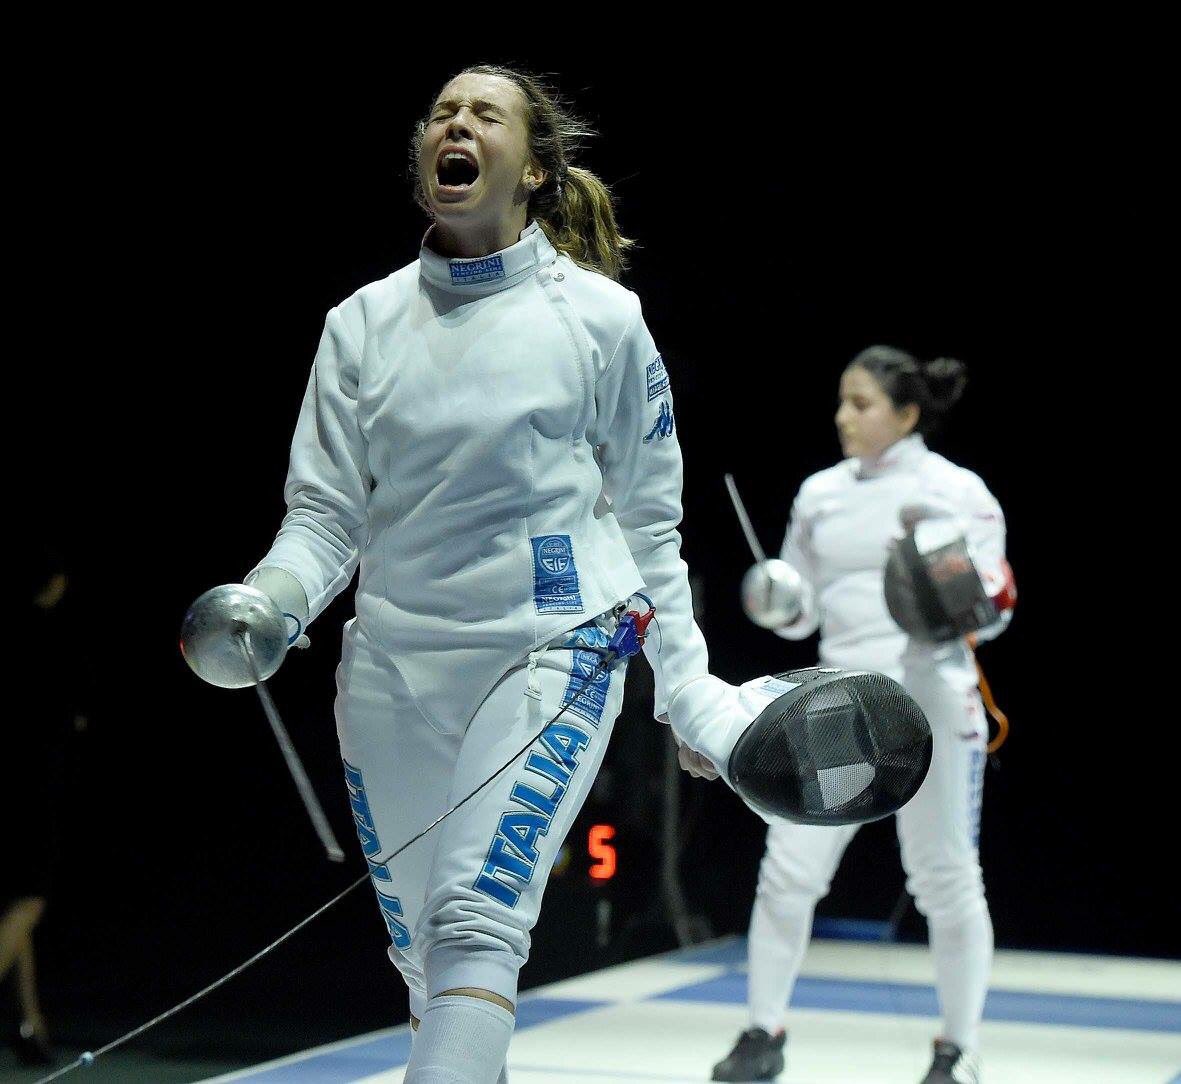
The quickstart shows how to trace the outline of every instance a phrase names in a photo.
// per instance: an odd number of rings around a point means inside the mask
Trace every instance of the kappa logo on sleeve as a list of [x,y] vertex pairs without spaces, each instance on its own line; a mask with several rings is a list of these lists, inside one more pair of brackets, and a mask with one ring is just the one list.
[[675,421],[673,413],[667,401],[662,401],[657,418],[651,429],[643,439],[645,445],[671,436],[675,428]]
[[669,378],[661,355],[657,355],[656,359],[647,365],[647,400],[650,402],[665,392],[669,389]]
[[459,285],[478,283],[505,278],[505,272],[502,258],[498,253],[484,258],[465,260],[449,260],[449,270],[452,283]]
[[585,607],[581,598],[579,579],[570,537],[566,535],[548,535],[530,538],[533,552],[534,600],[537,614],[560,613],[582,613]]

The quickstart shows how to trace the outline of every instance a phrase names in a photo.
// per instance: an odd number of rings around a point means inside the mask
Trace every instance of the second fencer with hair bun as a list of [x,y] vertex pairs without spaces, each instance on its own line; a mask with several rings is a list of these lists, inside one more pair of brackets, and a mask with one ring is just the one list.
[[[841,374],[836,424],[844,460],[805,479],[794,502],[781,557],[799,576],[798,617],[774,630],[785,639],[800,640],[819,630],[821,665],[881,671],[900,682],[926,713],[933,735],[933,765],[917,795],[896,814],[907,887],[927,920],[943,1023],[924,1084],[978,1081],[979,1031],[993,954],[993,933],[977,849],[987,731],[972,648],[963,636],[940,643],[907,634],[893,621],[884,596],[884,567],[899,534],[923,520],[938,519],[967,542],[985,589],[992,595],[1005,582],[1005,521],[998,503],[978,475],[931,451],[925,443],[963,393],[967,375],[964,364],[946,358],[924,363],[898,348],[875,346],[858,353]],[[728,1056],[714,1067],[714,1081],[771,1080],[785,1067],[784,1015],[808,945],[815,905],[825,894],[857,826],[817,827],[777,820],[769,827],[749,933],[749,1024]],[[994,636],[1007,625],[1009,612],[998,606],[996,620],[975,633],[977,641]],[[772,597],[775,587],[768,584],[768,605],[783,604]]]

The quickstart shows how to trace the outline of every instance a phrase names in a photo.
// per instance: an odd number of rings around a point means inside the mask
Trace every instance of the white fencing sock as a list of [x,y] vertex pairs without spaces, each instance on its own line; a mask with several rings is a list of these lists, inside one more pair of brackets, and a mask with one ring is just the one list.
[[499,1073],[503,1077],[508,1048],[515,1022],[515,1015],[502,1007],[484,999],[460,995],[444,995],[431,999],[423,1013],[405,1077],[405,1084],[497,1084]]

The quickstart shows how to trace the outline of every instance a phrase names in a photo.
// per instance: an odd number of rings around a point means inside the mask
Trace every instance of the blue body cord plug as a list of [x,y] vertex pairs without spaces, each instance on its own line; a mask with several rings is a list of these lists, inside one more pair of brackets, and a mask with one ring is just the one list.
[[611,666],[615,661],[632,657],[642,649],[646,636],[648,626],[655,615],[655,608],[648,596],[637,594],[648,606],[647,613],[641,614],[636,610],[629,610],[620,617],[618,626],[608,645],[608,656]]

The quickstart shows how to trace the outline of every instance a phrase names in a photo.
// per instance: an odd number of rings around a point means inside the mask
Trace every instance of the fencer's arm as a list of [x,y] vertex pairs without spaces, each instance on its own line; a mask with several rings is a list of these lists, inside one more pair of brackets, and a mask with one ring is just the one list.
[[248,581],[265,571],[280,570],[294,579],[303,593],[306,607],[305,625],[314,619],[348,583],[356,569],[367,523],[367,501],[371,483],[367,465],[366,445],[357,414],[362,326],[352,326],[342,306],[329,311],[293,437],[285,494],[288,509],[271,550],[248,575]]
[[790,519],[779,557],[797,571],[801,579],[800,613],[794,622],[776,629],[776,635],[789,640],[803,640],[819,629],[819,611],[816,600],[814,564],[810,546],[810,522],[807,516],[804,494],[802,490],[793,503]]
[[[924,492],[921,497],[899,509],[902,528],[908,528],[921,519],[952,519],[957,531],[964,536],[986,592],[991,596],[997,595],[1012,575],[1006,560],[1006,524],[1001,506],[979,477],[970,471],[962,470],[952,479],[941,479],[938,485]],[[999,613],[997,619],[973,633],[977,643],[997,638],[1008,626],[1012,617],[1012,609],[1005,609]]]
[[[980,562],[978,570],[987,593],[993,597],[1003,588],[1005,580],[1012,575],[1006,560],[1006,526],[1003,512],[997,500],[977,476],[973,475],[967,487],[964,505],[967,538],[970,550]],[[975,636],[978,643],[994,639],[1008,627],[1012,617],[1012,608],[1000,612],[996,621],[977,630]]]
[[681,500],[683,469],[672,399],[659,353],[644,322],[637,297],[629,295],[635,311],[597,383],[595,443],[604,478],[604,495],[608,500],[657,612],[656,623],[649,631],[644,650],[655,675],[655,718],[667,722],[669,692],[681,684],[708,671],[707,645],[694,619],[687,567],[680,555],[681,539],[677,529],[682,516]]

